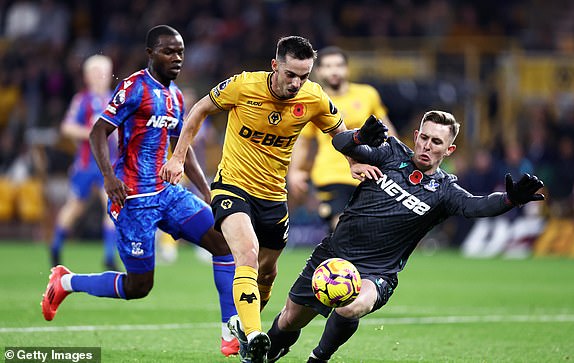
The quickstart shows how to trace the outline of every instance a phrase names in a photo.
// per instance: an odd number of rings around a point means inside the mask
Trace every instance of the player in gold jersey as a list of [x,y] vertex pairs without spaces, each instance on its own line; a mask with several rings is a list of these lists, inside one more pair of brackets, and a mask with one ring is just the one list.
[[272,285],[277,273],[277,260],[287,240],[288,226],[287,195],[285,179],[294,144],[304,126],[310,121],[323,132],[332,136],[346,129],[341,115],[319,84],[308,80],[317,54],[308,40],[297,36],[288,36],[280,39],[277,45],[276,56],[271,62],[272,72],[243,72],[220,83],[195,104],[186,118],[180,138],[172,157],[160,170],[160,177],[172,183],[178,183],[183,173],[183,162],[186,150],[206,116],[222,111],[228,111],[228,120],[222,157],[212,188],[212,208],[215,216],[216,226],[223,234],[232,251],[237,266],[233,286],[234,299],[239,317],[231,318],[229,325],[240,339],[242,362],[264,362],[271,342],[261,327],[260,311],[270,298]]
[[[309,177],[318,191],[319,207],[319,215],[330,223],[331,229],[335,226],[342,211],[359,181],[353,178],[348,171],[349,165],[344,155],[335,150],[331,143],[331,138],[320,133],[315,125],[309,124],[303,130],[294,148],[292,160],[288,176],[288,186],[291,196],[298,200],[302,199],[308,191],[308,183]],[[359,128],[372,113],[389,128],[389,134],[397,136],[395,129],[387,116],[387,112],[376,89],[370,85],[348,82],[348,56],[341,48],[330,46],[319,51],[316,63],[315,74],[332,101],[344,116],[346,126],[350,129]],[[313,142],[317,143],[317,153],[313,154]]]

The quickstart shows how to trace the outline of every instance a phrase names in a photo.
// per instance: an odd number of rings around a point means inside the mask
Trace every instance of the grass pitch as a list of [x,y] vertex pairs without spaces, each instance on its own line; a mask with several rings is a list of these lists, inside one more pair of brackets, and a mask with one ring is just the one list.
[[[331,363],[387,362],[568,362],[574,360],[574,260],[553,258],[516,260],[468,260],[453,252],[441,252],[431,256],[415,252],[399,279],[399,287],[386,307],[362,319],[358,332],[335,354]],[[220,322],[216,290],[212,281],[211,265],[203,261],[190,246],[181,245],[178,261],[171,265],[157,265],[154,289],[146,299],[130,301],[97,298],[84,294],[74,294],[68,297],[52,322],[45,322],[41,314],[40,301],[49,273],[47,247],[39,244],[1,242],[0,247],[0,346],[98,346],[102,348],[102,362],[238,362],[239,358],[224,358],[219,351]],[[262,315],[264,329],[268,329],[274,316],[282,308],[288,289],[302,267],[310,250],[285,250],[280,260],[280,269],[271,300]],[[68,243],[64,251],[64,263],[76,273],[101,272],[102,249],[98,243]],[[313,323],[304,329],[300,339],[282,362],[303,362],[319,339],[325,319],[318,317]]]

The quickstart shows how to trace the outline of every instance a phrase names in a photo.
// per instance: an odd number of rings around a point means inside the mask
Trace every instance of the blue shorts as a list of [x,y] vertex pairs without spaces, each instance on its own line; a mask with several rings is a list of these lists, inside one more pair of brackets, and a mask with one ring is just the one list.
[[169,234],[176,240],[181,238],[199,245],[202,237],[213,225],[214,221],[210,206],[189,191],[178,185],[168,185],[164,190],[155,195],[130,199],[126,199],[126,204],[117,214],[111,212],[112,205],[108,200],[108,212],[115,224],[118,232],[118,240],[117,244],[119,253],[128,273],[142,273],[154,270],[155,264],[155,234],[158,228]]
[[97,169],[90,169],[79,171],[75,170],[71,173],[70,178],[70,187],[72,192],[78,199],[82,200],[86,200],[91,194],[94,188],[103,188],[103,178],[100,170],[96,168]]

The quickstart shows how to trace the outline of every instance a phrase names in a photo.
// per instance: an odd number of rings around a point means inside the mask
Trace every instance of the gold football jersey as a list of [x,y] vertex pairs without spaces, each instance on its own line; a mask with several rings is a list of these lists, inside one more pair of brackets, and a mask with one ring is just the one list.
[[[293,145],[304,126],[310,121],[325,134],[333,130],[342,123],[342,116],[318,83],[309,80],[304,83],[296,97],[289,99],[279,99],[271,90],[271,72],[243,72],[220,83],[210,91],[210,98],[220,109],[228,111],[228,120],[222,156],[215,180],[239,187],[251,195],[262,199],[274,201],[285,201],[287,197],[285,178],[292,153]],[[213,191],[212,195],[216,195],[218,191]]]
[[[357,185],[359,181],[352,178],[347,159],[332,146],[331,137],[321,134],[317,128],[313,125],[307,125],[302,132],[303,137],[314,138],[317,140],[318,148],[317,153],[311,173],[311,178],[314,184],[319,187],[332,184],[344,184]],[[373,114],[379,118],[386,117],[387,112],[376,89],[369,85],[364,84],[350,83],[348,91],[346,94],[339,96],[333,96],[331,100],[343,115],[347,129],[360,128],[368,117]]]

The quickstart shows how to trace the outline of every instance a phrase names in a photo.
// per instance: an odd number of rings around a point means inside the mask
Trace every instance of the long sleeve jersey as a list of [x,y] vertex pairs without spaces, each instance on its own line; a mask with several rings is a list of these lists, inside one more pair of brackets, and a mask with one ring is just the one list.
[[478,217],[496,216],[511,209],[512,205],[508,200],[505,193],[495,193],[485,196],[475,196],[458,185],[456,176],[446,173],[439,168],[433,175],[427,175],[418,170],[412,160],[413,151],[394,137],[390,137],[383,145],[377,148],[364,145],[356,145],[352,139],[352,131],[346,131],[335,136],[333,143],[336,149],[358,161],[379,167],[383,175],[378,181],[366,180],[358,186],[343,213],[329,243],[337,256],[350,260],[361,270],[389,274],[395,274],[403,269],[408,258],[420,240],[434,227],[452,215],[459,215],[471,218]]

